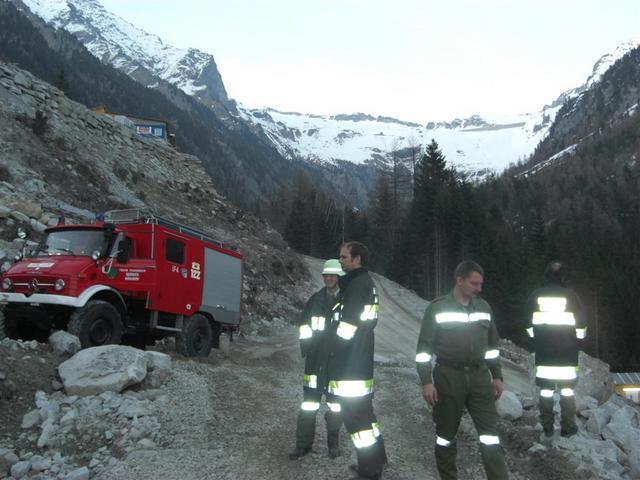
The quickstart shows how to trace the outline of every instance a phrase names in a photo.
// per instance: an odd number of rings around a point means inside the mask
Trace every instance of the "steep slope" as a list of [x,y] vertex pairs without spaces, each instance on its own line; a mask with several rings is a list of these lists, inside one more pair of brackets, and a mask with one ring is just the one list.
[[[392,150],[405,150],[426,145],[432,138],[437,141],[450,164],[471,178],[482,180],[487,174],[500,173],[510,165],[526,159],[533,154],[538,144],[546,138],[558,112],[565,103],[572,105],[588,92],[600,89],[599,85],[603,76],[624,56],[638,46],[638,41],[628,41],[619,45],[614,51],[603,56],[595,63],[591,74],[582,85],[561,94],[549,105],[545,106],[538,112],[509,117],[491,119],[478,115],[465,119],[457,119],[447,122],[428,122],[425,126],[388,117],[375,117],[366,114],[340,115],[329,117],[291,112],[281,112],[271,109],[250,109],[240,105],[240,112],[246,120],[262,127],[282,155],[288,158],[300,158],[310,162],[333,163],[341,159],[358,164],[380,161],[388,162]],[[626,108],[634,106],[632,101]]]
[[109,64],[135,78],[146,86],[154,86],[158,78],[167,81],[211,107],[221,116],[226,116],[226,109],[234,110],[234,104],[229,99],[213,56],[195,49],[184,50],[164,44],[160,38],[143,31],[104,9],[97,0],[23,0],[25,5],[33,12],[55,27],[64,29],[75,35],[91,52],[105,64]]
[[477,115],[466,119],[457,119],[450,122],[430,123],[425,126],[386,117],[374,117],[365,114],[341,115],[326,117],[265,109],[247,109],[241,106],[240,111],[246,120],[260,126],[282,155],[292,159],[302,159],[308,162],[334,164],[340,161],[349,161],[356,164],[381,162],[389,163],[392,151],[404,151],[405,156],[412,148],[417,152],[433,138],[437,141],[451,165],[473,178],[482,179],[486,174],[500,172],[510,164],[527,157],[544,136],[559,107],[549,107],[536,114],[528,114],[489,122]]
[[296,170],[290,161],[283,159],[267,141],[258,137],[242,122],[225,123],[218,118],[213,110],[165,81],[158,80],[158,89],[146,88],[128,76],[99,61],[72,35],[63,30],[54,30],[23,8],[22,14],[9,2],[1,2],[0,10],[0,59],[17,63],[46,81],[62,85],[69,97],[88,106],[105,105],[110,111],[166,120],[176,136],[178,149],[199,156],[218,189],[239,205],[257,210],[276,192],[288,185]]
[[605,129],[624,122],[638,111],[640,100],[640,46],[628,50],[595,81],[590,80],[588,88],[568,99],[558,113],[554,122],[549,129],[549,134],[536,150],[533,156],[526,166],[529,169],[538,170],[542,166],[575,153],[576,148],[591,138],[596,137]]
[[[159,214],[203,230],[219,240],[237,245],[246,257],[243,297],[246,325],[250,329],[252,319],[269,320],[278,317],[291,317],[300,306],[298,298],[305,289],[306,268],[275,231],[252,215],[236,207],[216,191],[199,158],[177,152],[169,146],[139,137],[133,130],[66,98],[61,91],[15,66],[0,62],[0,186],[0,204],[19,211],[27,210],[26,206],[34,206],[32,210],[45,210],[55,217],[60,214],[76,220],[90,220],[96,213],[115,208],[147,207]],[[4,240],[11,241],[18,226],[29,226],[29,218],[18,221],[2,217],[1,230]],[[11,244],[2,243],[2,256],[10,252]]]

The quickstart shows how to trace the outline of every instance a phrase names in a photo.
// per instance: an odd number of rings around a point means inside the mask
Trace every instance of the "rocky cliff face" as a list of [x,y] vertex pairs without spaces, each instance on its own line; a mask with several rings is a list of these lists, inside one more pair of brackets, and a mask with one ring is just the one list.
[[146,33],[106,10],[100,3],[94,0],[57,0],[44,2],[40,0],[16,0],[17,5],[23,4],[54,27],[65,29],[71,32],[97,57],[105,64],[109,64],[127,73],[146,86],[156,85],[158,79],[169,82],[214,109],[220,116],[224,116],[228,109],[235,110],[234,103],[229,100],[220,74],[213,56],[195,49],[181,49],[165,44],[156,36]]
[[71,219],[87,221],[96,213],[115,208],[148,207],[158,214],[203,230],[219,240],[237,245],[246,257],[244,293],[245,320],[271,320],[275,317],[292,318],[298,308],[305,287],[306,269],[277,233],[267,225],[229,202],[215,190],[199,159],[176,151],[167,145],[139,137],[131,129],[66,98],[61,91],[12,65],[0,62],[0,206],[0,235],[4,240],[0,247],[6,259],[20,244],[10,243],[18,226],[27,225],[40,231],[47,222],[61,214]]

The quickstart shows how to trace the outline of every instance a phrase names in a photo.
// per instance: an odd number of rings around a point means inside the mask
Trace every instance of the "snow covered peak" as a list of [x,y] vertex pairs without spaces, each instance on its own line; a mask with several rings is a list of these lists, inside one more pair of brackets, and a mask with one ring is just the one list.
[[48,23],[53,23],[56,19],[65,17],[69,15],[70,10],[69,6],[65,0],[28,0],[24,2],[34,14],[39,16]]
[[158,77],[176,86],[189,95],[195,96],[205,103],[212,105],[218,102],[228,107],[229,100],[213,57],[209,54],[193,49],[180,49],[166,44],[157,36],[149,34],[108,11],[96,0],[23,0],[24,4],[34,13],[57,28],[62,28],[73,34],[97,57],[104,63],[110,64],[151,87],[155,82],[142,72]]
[[629,40],[619,44],[613,52],[603,55],[594,65],[592,72],[583,85],[566,91],[560,94],[557,98],[551,105],[551,107],[560,106],[569,99],[578,97],[584,92],[600,81],[605,72],[615,63],[626,54],[640,45],[640,39],[636,40]]
[[539,141],[544,137],[559,108],[547,109],[537,113],[487,120],[475,115],[467,119],[450,122],[430,123],[426,127],[414,123],[363,114],[336,115],[331,117],[278,111],[273,109],[252,109],[242,106],[238,109],[244,119],[260,128],[285,158],[338,165],[342,160],[358,164],[377,162],[387,163],[391,160],[390,151],[404,151],[403,155],[411,155],[411,150],[419,153],[422,147],[434,139],[438,142],[449,163],[473,178],[481,179],[487,174],[500,172],[511,163],[530,155]]
[[585,84],[586,88],[589,88],[600,80],[603,75],[612,65],[626,54],[640,45],[640,40],[629,40],[618,45],[614,51],[603,56],[595,63],[592,74],[590,75]]

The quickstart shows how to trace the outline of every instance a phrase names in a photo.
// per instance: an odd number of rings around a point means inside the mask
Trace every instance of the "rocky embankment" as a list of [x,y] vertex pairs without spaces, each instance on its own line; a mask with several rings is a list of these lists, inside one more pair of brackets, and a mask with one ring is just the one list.
[[288,318],[301,307],[300,293],[306,291],[308,274],[302,262],[270,226],[231,204],[215,190],[199,159],[179,152],[165,143],[139,137],[132,129],[66,98],[63,92],[13,65],[0,62],[0,215],[0,254],[6,262],[23,244],[14,238],[18,227],[30,227],[34,241],[46,225],[54,224],[61,214],[73,223],[92,221],[97,213],[120,208],[148,208],[157,214],[200,229],[221,241],[236,245],[246,257],[243,297],[245,328],[258,329],[275,318]]

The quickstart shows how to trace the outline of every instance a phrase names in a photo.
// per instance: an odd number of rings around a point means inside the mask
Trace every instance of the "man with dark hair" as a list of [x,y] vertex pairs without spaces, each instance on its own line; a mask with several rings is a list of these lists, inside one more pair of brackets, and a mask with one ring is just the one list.
[[332,321],[336,323],[336,335],[329,366],[329,391],[336,396],[341,406],[344,424],[351,437],[357,452],[358,465],[351,466],[359,479],[380,479],[383,467],[387,461],[383,440],[373,408],[373,375],[374,329],[377,323],[379,306],[378,295],[372,279],[365,267],[368,261],[368,248],[359,242],[347,242],[340,249],[340,264],[347,274],[339,279],[340,293]]
[[484,276],[483,270],[475,261],[463,261],[455,270],[455,285],[451,293],[433,300],[425,311],[419,336],[416,357],[417,370],[423,387],[423,396],[429,405],[433,407],[433,418],[436,425],[436,437],[435,454],[438,471],[443,480],[457,480],[456,458],[457,454],[456,436],[465,406],[471,417],[479,434],[480,450],[486,474],[489,480],[502,480],[508,478],[504,455],[496,429],[497,415],[494,402],[501,394],[503,389],[498,346],[498,336],[491,308],[487,302],[480,298]]
[[330,351],[336,332],[336,326],[331,321],[333,307],[336,303],[339,290],[338,279],[345,274],[338,260],[330,259],[324,263],[322,275],[325,286],[313,295],[307,302],[303,311],[299,325],[299,336],[302,356],[306,358],[304,373],[303,400],[298,414],[296,430],[296,447],[289,455],[290,460],[296,460],[311,452],[315,436],[316,416],[323,394],[329,408],[325,415],[329,457],[334,458],[340,455],[339,442],[339,432],[342,422],[340,404],[328,390],[328,366]]
[[561,426],[561,436],[573,436],[578,430],[575,420],[575,396],[574,387],[577,381],[578,353],[578,340],[586,338],[586,325],[580,300],[576,293],[565,286],[565,267],[561,262],[553,261],[548,264],[545,271],[545,285],[531,293],[527,303],[527,316],[529,321],[528,334],[533,340],[533,349],[535,353],[536,384],[540,387],[539,407],[541,423],[545,437],[552,437],[554,433],[554,394],[557,388],[560,392]]

